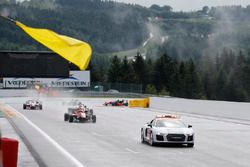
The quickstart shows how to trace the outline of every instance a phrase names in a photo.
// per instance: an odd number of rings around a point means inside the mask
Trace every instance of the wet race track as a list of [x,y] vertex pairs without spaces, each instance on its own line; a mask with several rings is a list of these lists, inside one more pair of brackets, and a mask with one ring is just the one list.
[[[16,114],[9,119],[11,123],[15,128],[40,166],[57,167],[81,166],[92,167],[153,167],[151,166],[164,167],[168,166],[175,167],[212,167],[219,167],[223,166],[232,167],[248,167],[250,163],[250,105],[242,103],[235,110],[232,106],[230,112],[223,106],[234,104],[225,102],[220,102],[213,104],[214,109],[203,103],[187,106],[186,101],[175,99],[169,99],[167,100],[155,98],[151,100],[153,104],[151,109],[139,109],[124,107],[106,107],[101,104],[112,99],[96,98],[84,98],[80,100],[89,107],[93,109],[97,117],[97,123],[74,123],[64,122],[63,115],[67,110],[67,106],[62,105],[62,101],[69,101],[70,99],[63,98],[53,99],[42,99],[43,103],[43,110],[23,110],[22,105],[29,98],[10,98],[1,100],[13,107]],[[195,132],[195,144],[194,148],[187,148],[186,146],[166,145],[162,145],[153,147],[140,141],[140,130],[144,123],[151,121],[156,115],[162,113],[176,113],[180,114],[185,123],[193,125]],[[218,112],[217,113],[214,105],[218,105]],[[248,113],[246,109],[249,109]]]

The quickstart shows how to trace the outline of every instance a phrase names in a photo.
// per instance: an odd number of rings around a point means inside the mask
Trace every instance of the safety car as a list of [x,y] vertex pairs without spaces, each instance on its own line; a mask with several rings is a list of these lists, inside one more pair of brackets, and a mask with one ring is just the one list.
[[144,125],[141,129],[141,141],[142,143],[146,142],[153,146],[157,144],[164,143],[182,144],[186,144],[188,148],[189,147],[193,147],[194,145],[194,130],[192,129],[192,125],[186,125],[180,118],[180,116],[176,115],[167,114],[165,115],[159,115],[149,122],[145,124]]

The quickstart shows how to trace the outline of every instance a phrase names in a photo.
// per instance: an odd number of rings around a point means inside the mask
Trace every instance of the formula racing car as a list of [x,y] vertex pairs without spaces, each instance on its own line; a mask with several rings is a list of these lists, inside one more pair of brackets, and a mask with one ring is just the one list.
[[119,99],[115,101],[106,102],[102,105],[106,106],[128,106],[128,100],[119,100]]
[[142,143],[146,142],[153,146],[160,143],[165,143],[182,144],[186,144],[188,148],[189,147],[193,147],[194,145],[194,132],[191,125],[186,126],[180,119],[181,118],[175,115],[160,115],[162,116],[157,116],[150,122],[145,124],[141,129],[141,141]]
[[80,105],[74,108],[68,108],[68,113],[65,113],[64,116],[64,121],[69,121],[70,123],[75,122],[91,122],[96,123],[96,115],[93,114],[93,110],[88,108],[82,104],[80,104]]
[[23,105],[23,109],[26,110],[26,109],[31,110],[42,110],[42,102],[38,100],[27,100]]

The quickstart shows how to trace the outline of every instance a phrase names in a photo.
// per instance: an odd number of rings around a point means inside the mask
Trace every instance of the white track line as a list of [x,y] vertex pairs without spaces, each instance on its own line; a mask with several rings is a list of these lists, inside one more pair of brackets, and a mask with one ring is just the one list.
[[128,150],[126,151],[130,152],[134,154],[138,154],[139,152],[134,151],[131,149],[127,148],[124,150]]
[[81,167],[86,167],[83,164],[74,157],[66,150],[54,140],[42,130],[27,118],[22,114],[15,109],[11,107],[14,111],[20,114],[28,124],[29,124],[34,128],[44,137],[59,150],[61,151],[61,153],[69,159],[76,165],[74,166]]
[[123,137],[127,135],[113,134],[107,134],[107,135],[94,132],[92,132],[92,135],[102,137]]

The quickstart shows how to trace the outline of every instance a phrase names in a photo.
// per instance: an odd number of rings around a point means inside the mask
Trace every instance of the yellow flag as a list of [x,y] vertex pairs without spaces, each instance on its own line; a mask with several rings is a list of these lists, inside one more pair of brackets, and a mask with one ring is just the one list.
[[17,21],[16,20],[16,25],[23,29],[23,30],[33,38],[42,44],[55,52],[67,60],[78,66],[81,70],[85,70],[87,68],[91,58],[92,52],[91,46],[87,43],[70,37],[58,34],[50,30],[46,29],[32,28],[25,25]]

